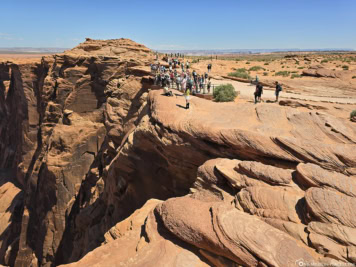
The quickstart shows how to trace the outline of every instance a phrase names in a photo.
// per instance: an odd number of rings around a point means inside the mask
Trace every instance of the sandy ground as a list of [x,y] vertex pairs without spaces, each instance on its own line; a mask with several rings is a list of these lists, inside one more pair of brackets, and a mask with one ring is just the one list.
[[[201,60],[197,63],[192,63],[192,68],[201,74],[207,71],[207,65],[212,62],[212,76],[225,76],[239,68],[244,68],[248,70],[252,67],[258,66],[263,68],[263,70],[257,71],[249,71],[250,76],[254,78],[257,75],[261,81],[268,82],[273,82],[278,81],[288,86],[294,94],[300,94],[319,97],[340,98],[356,98],[356,53],[350,55],[346,55],[342,58],[335,57],[330,59],[331,55],[317,56],[311,56],[307,57],[308,61],[304,60],[304,57],[299,58],[283,58],[270,60],[256,57],[251,60],[224,60],[220,59],[216,60]],[[330,70],[343,71],[345,75],[341,78],[324,78],[308,77],[304,76],[300,77],[292,78],[292,75],[301,75],[304,69],[317,66]],[[282,77],[275,74],[281,71],[287,71],[291,74],[287,77]],[[344,71],[343,66],[348,66],[348,71]],[[191,57],[190,61],[195,60]]]
[[[279,96],[279,100],[286,99],[306,100],[307,101],[324,102],[335,103],[350,104],[356,105],[356,94],[354,98],[350,97],[340,98],[327,97],[304,94],[299,94],[281,91]],[[239,91],[242,97],[253,99],[254,98],[255,86],[247,83],[244,83],[227,79],[216,80],[212,79],[212,83],[215,85],[225,84],[229,83],[233,85],[236,91]],[[268,90],[264,89],[262,97],[263,99],[274,100],[275,98],[275,92],[272,88]]]
[[10,61],[16,64],[25,64],[36,63],[40,63],[43,56],[47,56],[52,54],[0,54],[0,62],[5,62]]

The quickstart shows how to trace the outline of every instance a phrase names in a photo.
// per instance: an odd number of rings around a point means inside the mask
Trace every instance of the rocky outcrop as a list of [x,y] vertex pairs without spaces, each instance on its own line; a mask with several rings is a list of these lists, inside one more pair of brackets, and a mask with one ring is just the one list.
[[[110,99],[111,93],[110,89],[113,83],[117,90],[121,85],[123,95],[119,95],[121,103],[127,102],[126,106],[120,105],[121,118],[128,120],[120,124],[121,132],[116,132],[117,138],[125,134],[135,116],[137,101],[129,98],[143,88],[145,78],[128,73],[136,66],[146,66],[151,58],[151,50],[126,39],[99,42],[90,40],[63,54],[43,58],[42,63],[34,66],[28,65],[3,64],[1,68],[0,95],[1,99],[0,110],[2,117],[0,124],[1,139],[0,144],[1,148],[0,163],[1,169],[14,174],[12,179],[20,184],[24,194],[23,209],[20,232],[17,237],[17,254],[10,265],[27,266],[32,262],[37,262],[41,265],[53,265],[65,231],[68,217],[82,181],[88,175],[92,177],[102,172],[103,168],[94,158],[99,158],[101,147],[107,133],[114,127],[104,123],[105,117],[104,110],[106,101],[115,101]],[[5,86],[6,81],[11,82],[7,93]],[[124,90],[129,87],[132,91],[131,95]],[[96,44],[95,52],[92,51],[92,44]],[[2,252],[0,259],[4,257]]]
[[314,66],[312,67],[308,68],[310,69],[303,70],[302,75],[305,76],[321,77],[326,78],[341,78],[348,73],[346,72],[348,71],[337,71],[324,68],[321,66]]
[[[0,88],[0,111],[5,119],[0,122],[1,139],[0,144],[5,153],[0,156],[1,168],[14,176],[6,176],[17,186],[20,197],[12,193],[7,196],[17,200],[6,216],[14,216],[16,222],[6,225],[9,234],[6,240],[1,239],[0,263],[18,266],[51,266],[70,263],[74,266],[92,265],[161,266],[295,266],[296,261],[330,263],[334,261],[353,262],[355,249],[353,234],[356,227],[354,209],[353,173],[356,167],[356,132],[352,123],[323,113],[264,103],[256,106],[249,103],[216,103],[192,96],[190,110],[183,109],[184,99],[178,91],[175,97],[165,97],[160,90],[150,90],[152,83],[149,66],[154,57],[150,50],[127,39],[99,41],[89,39],[77,47],[60,55],[44,58],[40,64],[22,73],[21,66],[3,64]],[[4,81],[11,81],[7,94]],[[15,98],[19,100],[21,108],[16,108]]]
[[296,176],[300,184],[305,186],[306,188],[313,187],[321,187],[329,189],[338,191],[344,194],[352,197],[356,197],[356,176],[349,176],[336,172],[332,171],[332,172],[326,170],[316,165],[312,164],[299,164],[297,167],[297,174]]

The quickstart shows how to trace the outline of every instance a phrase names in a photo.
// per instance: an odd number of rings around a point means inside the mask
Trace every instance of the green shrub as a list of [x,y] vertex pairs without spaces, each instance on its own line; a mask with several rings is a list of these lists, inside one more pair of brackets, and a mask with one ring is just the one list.
[[294,73],[294,74],[291,75],[292,80],[293,79],[295,78],[299,78],[303,77],[299,74]]
[[267,62],[265,63],[263,64],[265,65],[269,65],[269,63]]
[[356,116],[356,110],[353,110],[350,114],[350,119],[355,118]]
[[254,66],[250,68],[249,67],[249,71],[254,71],[265,70],[263,67],[259,66]]
[[247,61],[246,64],[250,64],[251,63]]
[[285,66],[280,67],[283,68],[285,68]]
[[344,65],[341,67],[345,70],[349,70],[349,66],[345,65]]
[[298,71],[291,71],[291,73],[298,73]]
[[328,63],[328,60],[324,59],[320,62],[323,63]]
[[229,102],[234,101],[235,97],[236,99],[237,94],[232,84],[223,84],[225,85],[220,85],[215,88],[213,94],[214,100],[217,102]]
[[290,73],[289,71],[280,71],[276,73],[275,76],[280,76],[287,77],[291,74]]
[[304,69],[304,67],[300,66],[302,67],[298,67],[298,69]]
[[356,76],[352,76],[352,79],[356,79]]
[[238,68],[240,69],[236,69],[235,72],[229,73],[228,76],[239,78],[248,79],[248,80],[252,79],[251,77],[245,68]]
[[263,76],[268,76],[268,72],[263,72]]
[[200,61],[197,59],[195,59],[191,62],[194,63],[198,63]]

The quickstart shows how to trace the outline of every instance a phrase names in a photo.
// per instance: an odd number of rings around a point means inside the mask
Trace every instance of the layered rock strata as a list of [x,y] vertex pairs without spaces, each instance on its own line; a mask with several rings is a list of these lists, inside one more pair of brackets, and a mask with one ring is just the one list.
[[295,266],[296,262],[313,263],[354,263],[356,258],[355,215],[356,131],[352,123],[318,111],[301,111],[294,108],[265,103],[261,105],[228,103],[216,103],[193,96],[189,111],[180,107],[186,103],[181,93],[176,91],[174,97],[165,97],[160,89],[151,91],[153,81],[149,66],[154,60],[154,52],[127,39],[100,41],[88,39],[77,47],[63,54],[44,58],[41,64],[34,66],[20,66],[8,63],[0,65],[0,144],[1,150],[0,161],[1,173],[0,198],[4,200],[0,206],[0,264],[15,266],[52,266],[70,263],[74,266],[274,266]]

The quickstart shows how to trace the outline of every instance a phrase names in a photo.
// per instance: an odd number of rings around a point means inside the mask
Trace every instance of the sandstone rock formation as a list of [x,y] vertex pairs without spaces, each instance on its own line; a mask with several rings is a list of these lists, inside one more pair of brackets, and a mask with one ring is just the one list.
[[41,64],[33,66],[6,63],[0,65],[0,165],[1,171],[0,198],[0,264],[15,266],[53,266],[64,264],[72,266],[295,266],[295,262],[348,263],[356,262],[355,217],[356,130],[353,123],[318,111],[301,111],[292,106],[284,106],[265,103],[256,106],[250,103],[216,103],[192,96],[190,110],[181,109],[184,99],[178,91],[176,97],[165,97],[160,90],[149,90],[153,84],[149,66],[155,55],[147,48],[126,39],[102,41],[88,39],[83,43],[64,54],[43,58]]
[[322,66],[318,65],[308,68],[310,69],[303,70],[302,75],[304,76],[308,76],[326,78],[344,78],[345,76],[349,76],[355,74],[355,71],[348,71],[344,70],[344,71],[339,70],[339,71],[327,69]]

